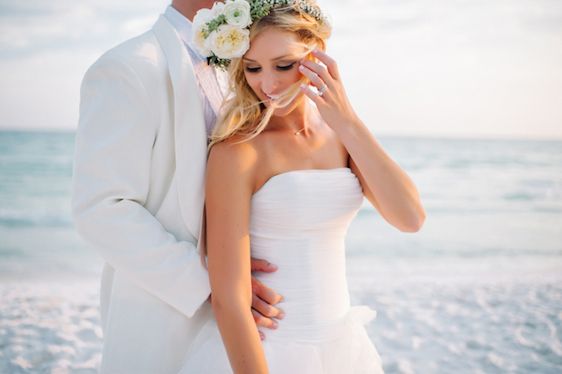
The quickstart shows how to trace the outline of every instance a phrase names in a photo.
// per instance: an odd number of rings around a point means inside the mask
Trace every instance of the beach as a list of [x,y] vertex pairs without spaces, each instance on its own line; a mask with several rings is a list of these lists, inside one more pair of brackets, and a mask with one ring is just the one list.
[[97,299],[97,286],[95,282],[84,283],[80,282],[58,282],[54,281],[43,283],[38,281],[33,283],[19,282],[15,283],[5,282],[0,287],[0,296],[3,305],[0,320],[0,345],[2,349],[0,360],[0,372],[5,373],[96,373],[101,359],[101,340],[102,336]]

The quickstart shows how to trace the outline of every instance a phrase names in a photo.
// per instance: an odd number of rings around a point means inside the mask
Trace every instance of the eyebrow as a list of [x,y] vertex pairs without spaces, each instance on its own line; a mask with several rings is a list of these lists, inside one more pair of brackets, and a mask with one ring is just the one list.
[[[287,57],[293,56],[291,54],[287,54],[282,56],[281,56],[271,59],[271,61],[275,61],[283,59]],[[246,58],[243,58],[243,60],[251,62],[257,62],[254,60]]]

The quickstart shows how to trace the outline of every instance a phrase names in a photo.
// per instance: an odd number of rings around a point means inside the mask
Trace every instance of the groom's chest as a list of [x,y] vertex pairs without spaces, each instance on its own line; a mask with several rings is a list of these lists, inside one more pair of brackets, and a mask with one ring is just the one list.
[[227,74],[221,70],[217,70],[207,65],[207,63],[195,54],[191,49],[187,47],[188,52],[191,59],[195,77],[197,81],[198,92],[204,115],[205,125],[207,132],[209,136],[214,127],[222,105],[227,87]]

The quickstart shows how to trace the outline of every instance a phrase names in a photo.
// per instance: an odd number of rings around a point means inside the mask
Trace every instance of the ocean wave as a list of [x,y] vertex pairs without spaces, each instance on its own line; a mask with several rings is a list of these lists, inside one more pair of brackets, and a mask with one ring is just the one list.
[[72,227],[73,223],[71,217],[56,215],[30,216],[23,215],[15,216],[5,216],[0,213],[0,227],[14,228],[23,227],[42,227],[46,228],[53,227]]

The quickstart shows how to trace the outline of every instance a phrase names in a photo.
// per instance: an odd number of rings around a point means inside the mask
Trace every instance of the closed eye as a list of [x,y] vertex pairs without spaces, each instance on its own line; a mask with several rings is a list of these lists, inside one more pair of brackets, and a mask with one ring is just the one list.
[[286,71],[291,70],[294,66],[296,62],[294,62],[288,65],[282,66],[277,66],[278,69],[282,71]]
[[[277,70],[282,71],[286,71],[290,70],[295,66],[296,62],[293,62],[293,63],[286,65],[278,65],[276,66]],[[261,69],[261,67],[245,67],[246,71],[250,73],[256,73],[260,71]]]

